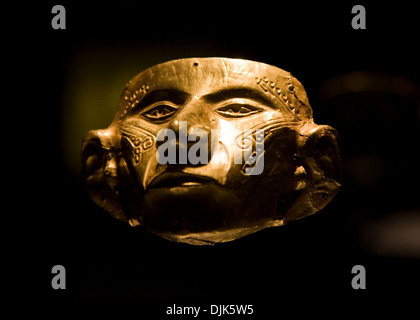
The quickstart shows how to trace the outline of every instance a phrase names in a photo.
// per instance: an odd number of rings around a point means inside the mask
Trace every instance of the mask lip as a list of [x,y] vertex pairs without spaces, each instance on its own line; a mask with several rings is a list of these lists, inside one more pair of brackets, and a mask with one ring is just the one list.
[[211,177],[193,174],[186,173],[178,171],[172,172],[167,172],[167,171],[155,177],[149,184],[146,189],[146,191],[157,188],[185,187],[204,185],[210,183],[217,183],[217,181]]

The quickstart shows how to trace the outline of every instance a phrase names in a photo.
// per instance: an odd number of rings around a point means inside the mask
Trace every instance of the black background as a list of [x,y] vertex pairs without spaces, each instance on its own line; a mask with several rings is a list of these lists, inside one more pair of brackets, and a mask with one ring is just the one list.
[[[397,301],[402,297],[415,296],[420,284],[418,258],[375,254],[367,250],[360,236],[368,221],[375,221],[392,211],[413,210],[419,213],[418,162],[419,127],[418,100],[398,97],[359,95],[344,96],[333,100],[324,100],[318,90],[328,79],[357,70],[404,76],[419,84],[418,39],[419,25],[415,9],[402,3],[394,4],[346,3],[334,4],[318,2],[309,5],[292,1],[194,2],[99,2],[49,1],[14,11],[23,13],[10,26],[14,30],[20,27],[18,36],[11,35],[10,47],[18,59],[13,86],[20,88],[21,105],[19,124],[25,143],[14,153],[11,162],[20,166],[22,175],[14,175],[11,189],[18,190],[16,198],[10,198],[18,211],[11,217],[19,229],[15,236],[22,244],[17,254],[23,261],[28,284],[19,288],[19,297],[32,301],[42,297],[53,303],[90,299],[132,299],[129,305],[140,313],[150,311],[148,319],[163,318],[166,307],[176,303],[185,306],[219,304],[254,304],[254,318],[268,319],[265,315],[279,315],[292,306],[307,305],[314,301],[327,308],[334,301],[349,301],[353,306],[387,297]],[[197,247],[174,243],[161,239],[140,228],[132,228],[114,219],[95,206],[88,197],[79,176],[72,175],[63,164],[61,120],[62,91],[69,62],[74,52],[91,43],[121,46],[185,45],[184,57],[195,56],[189,48],[202,44],[209,49],[207,56],[239,57],[268,63],[292,72],[305,86],[318,124],[330,124],[340,132],[345,173],[343,186],[336,198],[320,213],[279,228],[268,229],[232,242],[211,247]],[[353,155],[375,155],[389,164],[378,179],[366,186],[354,179]],[[67,273],[67,290],[51,289],[51,268],[58,264],[65,266]],[[66,7],[67,30],[51,29],[51,9],[56,3]],[[355,290],[351,288],[352,267],[358,264],[365,266],[367,273],[367,290]],[[351,8],[356,4],[364,4],[367,14],[367,30],[353,30]],[[382,117],[378,97],[389,102],[393,111],[391,119]],[[373,161],[362,173],[368,176],[377,164]]]

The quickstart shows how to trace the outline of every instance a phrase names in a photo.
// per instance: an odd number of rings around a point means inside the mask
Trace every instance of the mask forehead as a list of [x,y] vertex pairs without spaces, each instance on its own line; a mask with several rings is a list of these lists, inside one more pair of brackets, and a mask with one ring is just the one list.
[[263,63],[240,59],[216,58],[189,58],[171,61],[157,65],[147,69],[136,76],[129,82],[123,92],[115,120],[120,120],[129,113],[132,108],[151,92],[161,90],[174,90],[198,97],[220,91],[229,88],[248,88],[264,95],[286,113],[290,113],[290,117],[299,120],[311,119],[312,113],[306,94],[301,84],[288,72],[276,67]]

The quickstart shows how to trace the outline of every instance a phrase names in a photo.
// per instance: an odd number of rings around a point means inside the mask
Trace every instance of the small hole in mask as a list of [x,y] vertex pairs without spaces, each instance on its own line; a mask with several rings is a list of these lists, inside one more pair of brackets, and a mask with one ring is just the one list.
[[198,62],[194,62],[193,65],[194,67],[198,67],[199,65],[199,63]]

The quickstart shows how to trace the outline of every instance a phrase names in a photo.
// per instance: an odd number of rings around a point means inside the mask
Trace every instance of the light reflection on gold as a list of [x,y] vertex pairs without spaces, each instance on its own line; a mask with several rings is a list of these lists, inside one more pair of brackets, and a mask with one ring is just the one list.
[[[274,66],[247,60],[220,58],[190,58],[171,61],[147,69],[132,79],[126,86],[113,121],[107,129],[90,131],[84,139],[82,153],[83,175],[91,197],[99,206],[132,226],[140,225],[169,240],[199,245],[230,241],[268,227],[277,226],[317,212],[327,205],[339,190],[341,178],[341,162],[336,141],[337,132],[329,126],[317,125],[313,122],[311,109],[303,85],[289,73]],[[194,129],[205,132],[209,138],[206,147],[208,159],[203,163],[181,162],[181,153],[185,151],[185,142],[181,143],[184,130],[189,136]],[[169,129],[177,136],[176,140],[177,162],[163,164],[158,161],[157,151],[163,142],[155,137],[165,129]],[[259,145],[257,131],[262,132],[263,154],[253,164],[245,159],[238,164],[236,154],[257,153]],[[257,166],[264,170],[255,174]],[[154,110],[153,116],[148,115],[149,110]],[[188,150],[195,145],[188,143]]]

